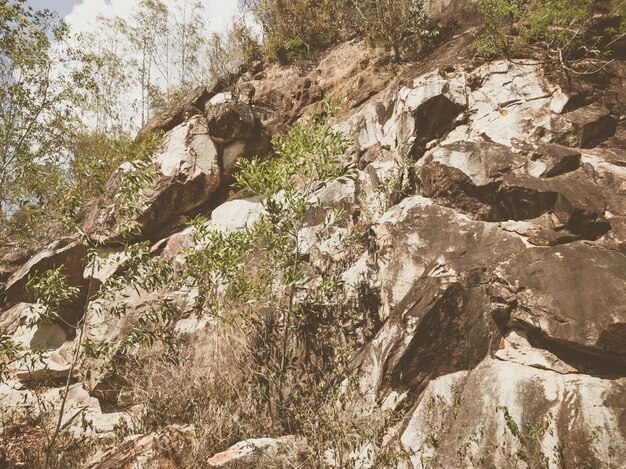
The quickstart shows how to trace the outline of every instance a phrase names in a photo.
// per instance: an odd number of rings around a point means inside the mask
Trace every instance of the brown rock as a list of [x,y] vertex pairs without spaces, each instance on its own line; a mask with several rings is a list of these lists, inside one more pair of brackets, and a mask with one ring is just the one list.
[[[145,467],[149,462],[159,467],[175,467],[173,462],[170,458],[175,457],[182,458],[189,447],[194,435],[193,427],[172,425],[161,431],[149,434],[129,436],[117,446],[113,446],[100,450],[83,465],[83,469],[117,469],[131,467]],[[162,455],[167,453],[169,456]]]
[[207,468],[239,469],[269,467],[285,467],[298,465],[303,442],[292,435],[278,439],[268,438],[251,439],[240,442],[223,452],[215,455],[207,461]]
[[593,104],[573,111],[564,115],[565,119],[572,124],[574,135],[570,137],[572,145],[583,148],[591,148],[606,140],[614,135],[617,127],[618,121],[610,113],[607,109],[598,104]]
[[220,80],[215,80],[209,87],[203,86],[199,86],[192,91],[179,105],[172,107],[153,117],[139,130],[137,138],[139,138],[145,134],[150,132],[161,131],[165,133],[182,124],[185,120],[193,115],[201,113],[205,103],[213,96],[222,90],[224,86]]
[[[137,195],[140,212],[135,220],[139,223],[143,236],[149,237],[168,229],[168,224],[175,221],[179,216],[204,204],[218,188],[222,179],[222,170],[218,150],[208,134],[206,119],[202,116],[194,116],[184,124],[177,127],[166,134],[161,149],[153,158],[157,170],[154,184]],[[101,242],[115,240],[118,235],[130,221],[120,219],[115,208],[117,180],[125,175],[123,166],[109,183],[104,197],[97,205],[93,206],[83,225],[83,230]]]
[[438,201],[444,205],[458,209],[478,219],[489,220],[498,220],[493,208],[496,202],[496,194],[505,175],[524,164],[525,158],[502,145],[488,142],[473,143],[469,142],[459,142],[438,147],[424,158],[418,165],[419,192]]
[[32,293],[26,287],[30,278],[36,275],[40,275],[49,270],[63,267],[62,271],[67,277],[68,285],[81,288],[81,293],[79,298],[71,302],[68,306],[81,306],[85,299],[87,282],[83,277],[86,256],[88,247],[80,242],[70,238],[66,238],[52,243],[30,259],[15,272],[11,276],[7,281],[3,295],[6,301],[11,303],[22,302],[32,302],[34,298]]
[[241,102],[233,101],[227,101],[208,108],[206,113],[207,117],[209,135],[214,142],[222,144],[231,142],[237,139],[241,140],[245,140],[251,135],[255,128],[256,119],[251,107]]
[[529,250],[501,265],[500,279],[508,285],[515,286],[516,307],[511,314],[511,322],[538,329],[546,339],[573,347],[600,353],[610,359],[618,359],[626,364],[626,259],[622,253],[584,245],[572,245],[550,248]]
[[534,176],[549,178],[577,170],[581,165],[581,154],[578,150],[554,144],[549,144],[542,143],[534,145],[530,151],[533,162],[530,164],[529,173]]

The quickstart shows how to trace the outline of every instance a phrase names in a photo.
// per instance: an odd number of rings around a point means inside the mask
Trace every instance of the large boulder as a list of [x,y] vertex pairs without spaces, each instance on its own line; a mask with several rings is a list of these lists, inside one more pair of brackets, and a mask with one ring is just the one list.
[[[473,462],[503,464],[507,457],[489,445],[507,448],[521,446],[527,453],[536,452],[549,440],[547,429],[537,441],[501,432],[513,418],[521,426],[545,424],[571,443],[565,453],[568,460],[591,456],[601,459],[608,450],[608,441],[613,441],[619,454],[626,450],[620,406],[626,363],[624,359],[625,332],[626,262],[622,253],[577,242],[562,247],[534,248],[513,230],[507,231],[495,223],[475,221],[422,197],[409,197],[385,214],[375,228],[377,267],[366,266],[367,260],[361,259],[351,275],[371,271],[363,277],[380,283],[384,323],[354,360],[364,401],[407,416],[391,435],[398,435],[402,449],[410,454],[411,466],[398,462],[398,467],[430,467],[427,462],[447,461],[448,467],[464,467]],[[610,418],[604,429],[606,436],[595,446],[591,442],[597,425]],[[601,404],[604,410],[578,418],[582,406],[586,408]]]
[[104,197],[88,214],[83,225],[83,230],[101,242],[114,239],[121,233],[125,233],[126,226],[132,222],[137,222],[144,236],[149,237],[162,230],[167,230],[169,224],[179,216],[204,204],[221,184],[221,163],[215,145],[208,135],[208,125],[204,116],[196,115],[166,134],[160,149],[153,158],[155,175],[155,180],[151,186],[144,189],[130,203],[136,204],[138,213],[135,220],[125,220],[120,214],[120,209],[116,201],[116,193],[119,189],[119,182],[129,170],[123,165],[108,186],[108,190]]
[[177,216],[185,213],[205,203],[221,184],[221,165],[215,145],[209,136],[207,120],[200,116],[195,116],[184,124],[176,128],[166,136],[162,152],[155,156],[155,160],[162,175],[156,185],[147,191],[147,208],[138,219],[145,232],[152,232]]
[[584,245],[557,247],[528,250],[500,264],[496,270],[497,285],[504,287],[511,295],[507,300],[512,306],[510,321],[514,326],[535,329],[543,339],[561,347],[566,347],[604,357],[603,360],[622,363],[621,367],[626,367],[626,265],[626,256],[616,251]]
[[28,281],[36,275],[41,275],[52,269],[62,268],[62,272],[66,277],[66,281],[69,286],[78,287],[80,291],[78,297],[66,303],[66,307],[79,308],[83,305],[86,298],[87,281],[84,279],[83,275],[88,247],[81,242],[70,238],[65,238],[52,243],[32,257],[9,277],[5,285],[4,291],[0,293],[0,298],[9,303],[30,302],[34,301],[33,292],[27,288]]
[[524,244],[521,236],[503,230],[495,224],[472,220],[452,209],[444,207],[424,197],[415,196],[406,199],[386,213],[373,228],[376,234],[377,254],[383,304],[384,316],[388,316],[413,287],[413,283],[431,270],[442,275],[446,272],[455,273],[481,271],[502,259],[522,251]]
[[624,437],[624,404],[626,385],[625,379],[613,380],[578,374],[562,374],[552,371],[488,358],[472,371],[460,371],[442,376],[430,382],[410,412],[406,422],[399,431],[400,446],[409,456],[409,461],[396,464],[398,468],[460,467],[518,467],[522,460],[542,460],[564,467],[575,466],[584,461],[584,467],[620,467],[626,456],[626,443]]
[[66,379],[70,369],[74,347],[73,343],[67,339],[71,332],[61,321],[51,322],[41,318],[47,309],[41,304],[19,303],[14,306],[2,312],[0,316],[0,334],[7,337],[25,353],[32,353],[37,356],[38,360],[32,360],[27,357],[12,364],[11,369],[21,382],[52,382]]
[[[608,231],[609,225],[605,217],[606,202],[601,190],[585,170],[579,170],[581,157],[578,151],[551,144],[526,144],[521,146],[529,151],[521,153],[503,145],[489,142],[456,142],[438,146],[418,162],[416,171],[418,180],[418,192],[475,219],[490,221],[532,220],[545,215],[553,215],[554,222],[544,223],[537,221],[538,227],[553,235],[544,235],[541,242],[537,237],[537,243],[556,243],[581,237],[589,239],[596,239]],[[560,236],[557,231],[566,232],[567,236]]]
[[585,148],[593,147],[606,140],[614,135],[619,121],[611,115],[610,111],[599,104],[593,104],[588,106],[580,108],[574,111],[564,114],[564,118],[571,124],[572,129],[571,134],[560,139],[574,146]]

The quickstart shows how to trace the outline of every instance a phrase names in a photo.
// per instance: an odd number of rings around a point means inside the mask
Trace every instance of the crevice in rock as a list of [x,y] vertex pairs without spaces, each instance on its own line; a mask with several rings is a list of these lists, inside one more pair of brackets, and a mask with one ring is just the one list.
[[[509,330],[514,330],[516,327],[525,331],[529,342],[534,348],[546,350],[554,355],[568,365],[576,369],[579,373],[605,379],[616,379],[626,377],[626,359],[608,355],[599,351],[579,346],[568,342],[551,339],[538,329],[534,328],[527,324],[520,321],[513,320],[509,325]],[[626,330],[622,324],[619,336],[626,339]]]

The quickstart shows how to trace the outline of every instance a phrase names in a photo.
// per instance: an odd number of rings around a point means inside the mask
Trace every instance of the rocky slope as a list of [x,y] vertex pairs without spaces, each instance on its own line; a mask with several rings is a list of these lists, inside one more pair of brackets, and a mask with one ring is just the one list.
[[[364,345],[352,361],[364,399],[363,412],[375,406],[400,415],[383,440],[366,445],[353,455],[358,467],[373,467],[378,454],[391,447],[397,456],[380,467],[507,467],[516,448],[530,455],[542,453],[566,467],[623,467],[626,460],[626,120],[626,64],[618,61],[601,74],[588,78],[566,76],[539,63],[475,62],[467,56],[470,36],[461,34],[419,66],[393,69],[384,53],[367,51],[361,43],[347,43],[333,49],[312,72],[255,64],[232,86],[199,87],[184,104],[152,120],[145,130],[162,129],[167,132],[160,152],[155,157],[159,177],[145,193],[147,203],[137,219],[154,255],[181,263],[180,248],[193,242],[184,220],[198,212],[209,216],[212,229],[240,229],[261,215],[258,200],[236,198],[229,193],[233,164],[238,158],[269,153],[269,137],[316,107],[326,95],[343,103],[335,125],[352,139],[359,170],[355,183],[329,186],[320,197],[319,209],[341,206],[349,212],[352,225],[367,226],[372,240],[343,275],[347,290],[355,292],[363,286],[380,293],[375,307],[363,309]],[[83,230],[106,244],[106,266],[96,273],[86,268],[86,246],[77,239],[57,240],[9,275],[3,288],[0,326],[25,347],[49,349],[48,359],[34,370],[18,371],[0,390],[1,405],[8,409],[30,400],[29,382],[67,374],[74,338],[62,324],[28,325],[30,295],[24,285],[32,273],[63,265],[71,282],[85,293],[66,308],[68,321],[75,321],[91,287],[124,267],[117,254],[116,217],[107,198],[91,206]],[[299,444],[292,436],[274,440],[259,436],[210,459],[206,467],[267,467],[260,456],[295,461]],[[150,457],[154,435],[140,435],[100,453],[90,462],[89,468],[140,467]],[[103,411],[102,395],[77,384],[70,391],[68,418],[81,408],[97,432],[110,432],[123,414]],[[136,315],[100,317],[87,327],[90,338],[111,340],[128,332]],[[186,320],[178,329],[188,334],[210,335],[211,323]],[[519,437],[523,425],[546,426],[534,439]],[[179,291],[181,305],[192,303],[195,292]],[[172,442],[191,430],[178,427],[170,432]],[[134,307],[139,310],[147,299],[135,294]],[[321,221],[312,213],[309,229]]]

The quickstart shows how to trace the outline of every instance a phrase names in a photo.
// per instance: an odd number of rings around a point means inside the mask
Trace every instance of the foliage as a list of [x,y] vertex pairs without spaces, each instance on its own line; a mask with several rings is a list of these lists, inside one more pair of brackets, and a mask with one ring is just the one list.
[[93,117],[92,127],[99,131],[117,131],[128,132],[144,125],[151,116],[183,97],[197,84],[208,80],[208,68],[205,62],[207,47],[205,36],[204,3],[198,0],[174,0],[166,3],[161,0],[142,0],[137,2],[129,18],[99,18],[96,28],[79,36],[78,41],[84,49],[83,65],[94,82],[84,97],[87,104],[82,110]]
[[116,137],[103,132],[86,130],[76,134],[68,146],[68,150],[71,156],[67,165],[65,175],[64,194],[61,203],[61,221],[69,228],[75,227],[80,218],[80,211],[84,201],[96,199],[104,195],[106,185],[111,177],[123,162],[138,153],[140,159],[145,159],[148,146],[135,142],[127,135]]
[[363,27],[366,37],[371,44],[393,49],[395,62],[400,62],[403,56],[413,56],[420,48],[420,42],[425,36],[437,33],[428,31],[429,23],[424,7],[424,0],[367,0],[355,3],[354,7],[358,9],[363,19]]
[[329,0],[297,0],[293,1],[277,0],[261,0],[253,2],[252,9],[263,30],[264,40],[263,44],[265,56],[271,60],[277,60],[282,63],[301,62],[311,60],[317,52],[325,49],[333,44],[338,38],[338,32],[334,25],[334,13],[341,12],[340,4]]
[[141,227],[138,221],[140,215],[146,207],[144,191],[153,185],[157,177],[152,156],[160,146],[162,141],[162,135],[158,133],[152,133],[133,143],[134,158],[120,166],[116,180],[117,185],[109,214],[114,217],[115,225],[115,236],[121,239],[133,236],[140,232]]
[[[314,266],[309,261],[304,233],[312,228],[317,242],[321,244],[336,242],[337,251],[351,252],[347,245],[352,238],[339,228],[345,221],[340,210],[323,209],[326,215],[323,222],[315,227],[309,226],[312,209],[319,206],[320,191],[331,190],[329,185],[347,183],[354,175],[353,165],[345,162],[348,140],[317,115],[294,126],[287,135],[274,137],[275,158],[242,161],[235,176],[237,185],[248,194],[257,196],[265,214],[254,225],[237,231],[218,231],[200,217],[189,222],[194,232],[193,246],[187,250],[184,275],[199,292],[196,314],[201,317],[208,314],[216,320],[210,343],[196,348],[205,351],[210,359],[210,372],[199,376],[192,370],[149,364],[132,379],[134,392],[142,394],[149,410],[138,424],[142,431],[150,431],[171,423],[192,423],[199,431],[201,446],[210,454],[224,449],[237,441],[262,433],[269,436],[295,433],[306,436],[311,447],[310,464],[317,467],[327,464],[326,451],[331,448],[336,459],[349,468],[348,453],[361,450],[366,443],[380,438],[387,421],[384,415],[361,420],[355,417],[366,405],[360,398],[347,364],[358,345],[350,327],[353,310],[346,299],[339,274],[346,265],[328,260]],[[139,385],[147,379],[167,383],[182,375],[185,400],[176,399],[166,384],[145,388]]]
[[[567,68],[573,63],[582,59],[606,59],[610,54],[610,48],[616,37],[622,37],[626,31],[623,20],[618,28],[602,26],[598,23],[599,5],[598,0],[474,0],[484,20],[484,28],[476,37],[475,46],[480,53],[489,56],[497,56],[514,57],[523,52],[528,45],[539,45],[545,52],[546,56]],[[624,2],[613,2],[608,16],[615,18],[623,17]]]
[[310,61],[317,53],[326,49],[340,40],[356,37],[365,37],[371,45],[389,48],[393,50],[396,62],[415,56],[421,48],[420,41],[426,36],[431,36],[437,32],[428,32],[430,26],[424,8],[424,0],[343,0],[335,1],[299,0],[287,2],[280,0],[260,0],[253,3],[252,8],[264,31],[264,46],[266,56],[271,60],[277,60],[283,63],[299,63]]
[[235,20],[225,33],[220,34],[214,33],[208,41],[208,62],[209,72],[212,77],[219,78],[227,81],[237,73],[242,65],[260,59],[260,46],[250,29],[243,20]]
[[67,29],[56,15],[47,10],[35,11],[26,6],[25,0],[11,0],[0,5],[0,220],[4,221],[12,215],[31,206],[44,203],[48,196],[49,182],[55,178],[57,166],[74,117],[72,112],[71,101],[76,83],[80,76],[66,76],[67,71],[63,69],[58,77],[60,67],[72,59],[73,51],[69,51],[62,57],[53,50],[52,41],[61,41],[67,34]]

